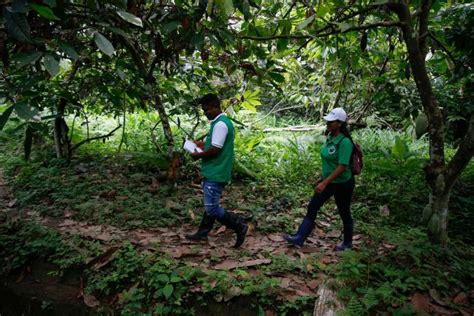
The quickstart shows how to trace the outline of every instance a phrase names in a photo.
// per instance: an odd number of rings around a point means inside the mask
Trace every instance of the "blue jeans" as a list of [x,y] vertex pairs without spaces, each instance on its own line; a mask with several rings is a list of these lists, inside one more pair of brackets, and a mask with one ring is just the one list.
[[324,191],[320,193],[316,193],[311,200],[308,206],[306,216],[314,222],[318,212],[321,207],[330,197],[334,195],[336,204],[343,223],[344,231],[344,242],[348,243],[352,242],[353,228],[353,221],[350,210],[351,200],[355,185],[354,177],[343,183],[332,183],[328,184]]
[[204,204],[205,212],[210,216],[219,219],[223,218],[225,211],[219,204],[225,185],[224,183],[212,181],[204,179],[202,183],[202,187],[204,194]]

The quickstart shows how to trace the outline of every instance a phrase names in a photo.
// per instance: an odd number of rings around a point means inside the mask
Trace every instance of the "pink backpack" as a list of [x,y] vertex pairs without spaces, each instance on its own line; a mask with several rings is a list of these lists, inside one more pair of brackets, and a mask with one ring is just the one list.
[[[353,175],[360,175],[361,172],[364,164],[363,161],[363,154],[361,146],[358,144],[353,142],[353,149],[350,160],[349,165],[350,163],[351,170]],[[338,142],[337,146],[338,148],[339,144]]]

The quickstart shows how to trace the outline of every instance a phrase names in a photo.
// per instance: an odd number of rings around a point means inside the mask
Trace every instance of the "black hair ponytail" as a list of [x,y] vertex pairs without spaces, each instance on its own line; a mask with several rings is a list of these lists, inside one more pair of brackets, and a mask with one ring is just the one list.
[[354,144],[353,140],[348,129],[347,122],[342,122],[342,124],[340,128],[341,133],[346,137],[350,139],[353,144]]

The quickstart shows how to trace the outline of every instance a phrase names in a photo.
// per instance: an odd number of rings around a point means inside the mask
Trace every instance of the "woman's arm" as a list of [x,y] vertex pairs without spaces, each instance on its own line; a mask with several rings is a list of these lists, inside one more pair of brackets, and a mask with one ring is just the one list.
[[327,185],[344,172],[347,168],[347,166],[343,165],[338,165],[334,171],[334,172],[330,174],[327,178],[317,184],[315,191],[317,193],[321,193],[325,189]]

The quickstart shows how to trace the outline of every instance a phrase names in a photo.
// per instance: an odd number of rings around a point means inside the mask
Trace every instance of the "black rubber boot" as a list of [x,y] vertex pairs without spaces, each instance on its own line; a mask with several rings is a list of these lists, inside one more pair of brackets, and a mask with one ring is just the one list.
[[248,225],[244,222],[243,218],[236,214],[226,211],[225,210],[224,216],[220,219],[218,219],[220,223],[231,229],[236,233],[237,237],[234,247],[235,248],[239,248],[237,247],[241,246],[245,239],[247,231],[248,231]]
[[204,212],[197,232],[193,234],[187,234],[185,238],[196,241],[205,240],[207,240],[208,233],[212,230],[213,226],[214,226],[215,218],[210,216],[205,212]]

